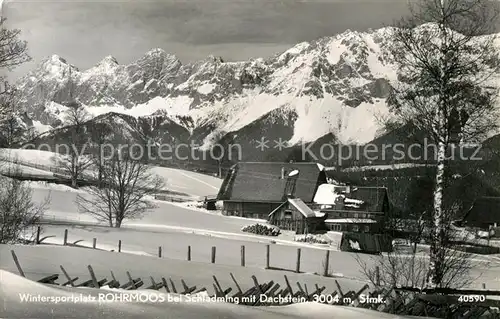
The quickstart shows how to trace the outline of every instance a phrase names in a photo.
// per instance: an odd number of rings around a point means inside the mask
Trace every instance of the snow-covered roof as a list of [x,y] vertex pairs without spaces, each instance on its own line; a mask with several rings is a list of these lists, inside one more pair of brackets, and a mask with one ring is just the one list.
[[294,196],[300,198],[306,202],[312,202],[314,196],[318,181],[326,182],[326,174],[320,170],[316,164],[312,162],[290,163],[268,162],[239,162],[231,167],[223,182],[218,195],[218,199],[222,200],[262,202],[279,202],[284,201],[283,195],[284,195],[287,179],[281,178],[282,174],[286,176],[295,170],[300,171],[296,176]]
[[314,211],[309,207],[299,198],[293,198],[295,199],[289,198],[288,201],[291,204],[305,217],[307,218],[310,217],[316,217],[316,215]]
[[295,207],[303,216],[307,218],[314,217],[324,217],[325,215],[326,214],[319,211],[314,211],[308,206],[299,198],[289,198],[289,199],[281,204],[268,215],[269,216],[273,215],[275,212],[282,208],[285,204],[289,203]]
[[340,194],[335,193],[335,189],[340,186],[338,186],[333,184],[322,184],[320,185],[319,185],[315,195],[313,201],[318,204],[335,204],[335,203],[339,196],[345,196]]
[[377,221],[372,219],[361,219],[351,218],[353,219],[348,218],[346,219],[329,219],[325,220],[325,223],[349,223],[364,224],[368,224],[377,223]]
[[325,215],[325,213],[318,211],[314,211],[315,217],[324,217]]
[[[313,201],[317,204],[321,205],[334,205],[340,200],[342,200],[344,204],[344,210],[357,211],[384,212],[388,206],[388,202],[387,189],[382,187],[351,187],[350,192],[339,194],[338,190],[342,191],[345,186],[328,184],[319,185]],[[335,206],[331,207],[335,210]]]

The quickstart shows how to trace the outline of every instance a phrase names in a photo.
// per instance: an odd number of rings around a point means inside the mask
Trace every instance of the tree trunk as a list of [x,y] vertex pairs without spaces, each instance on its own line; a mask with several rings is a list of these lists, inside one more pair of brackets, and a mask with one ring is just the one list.
[[[428,288],[435,288],[439,286],[443,278],[444,250],[443,243],[444,245],[443,204],[444,179],[446,164],[446,150],[449,142],[445,124],[447,117],[446,109],[447,103],[445,85],[445,71],[447,67],[446,53],[446,48],[445,44],[441,43],[440,70],[440,88],[439,92],[438,117],[437,137],[438,147],[435,187],[433,197],[434,212],[432,218],[430,252],[429,270],[428,274],[427,283]],[[439,26],[442,37],[442,41],[446,41],[446,26],[445,21],[446,17],[444,5],[444,0],[440,0],[441,21],[439,21]]]
[[72,168],[71,177],[71,185],[73,188],[77,188],[78,169],[77,164],[78,166],[78,158],[73,154],[71,158],[72,164],[71,170]]
[[442,280],[442,276],[444,259],[444,247],[442,247],[444,240],[443,209],[443,191],[444,183],[446,146],[444,142],[439,142],[438,147],[437,161],[436,178],[436,183],[434,193],[434,213],[432,217],[432,222],[430,250],[430,259],[428,279],[428,283],[429,288],[434,288],[439,286]]

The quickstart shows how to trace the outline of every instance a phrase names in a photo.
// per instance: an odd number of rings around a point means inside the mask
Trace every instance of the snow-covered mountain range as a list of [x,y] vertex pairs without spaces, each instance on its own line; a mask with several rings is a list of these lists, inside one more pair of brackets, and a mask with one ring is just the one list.
[[156,128],[166,130],[173,126],[207,149],[214,142],[231,136],[231,140],[244,133],[247,140],[251,136],[258,139],[267,132],[274,137],[281,137],[290,145],[314,141],[328,133],[333,134],[334,138],[343,143],[367,143],[380,133],[380,117],[387,114],[385,99],[389,93],[390,83],[397,80],[396,72],[383,48],[388,46],[388,27],[366,32],[347,31],[338,35],[298,44],[286,51],[271,57],[239,62],[226,62],[221,58],[211,56],[195,63],[184,64],[176,57],[160,49],[153,49],[133,63],[122,65],[113,57],[106,57],[89,70],[80,70],[61,57],[54,55],[46,59],[28,74],[17,81],[19,105],[33,121],[33,125],[41,132],[62,126],[61,116],[70,100],[75,99],[84,104],[91,114],[100,118],[107,112],[106,117],[127,118],[131,125],[149,124],[156,135]]

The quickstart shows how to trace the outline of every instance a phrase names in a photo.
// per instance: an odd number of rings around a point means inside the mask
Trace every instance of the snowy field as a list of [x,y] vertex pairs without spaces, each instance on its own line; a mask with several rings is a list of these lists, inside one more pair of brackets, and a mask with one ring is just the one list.
[[[190,209],[167,202],[159,201],[155,201],[158,207],[146,213],[142,219],[125,221],[124,225],[140,227],[157,228],[161,228],[164,226],[190,228],[227,232],[235,232],[239,234],[241,227],[253,222],[248,220],[240,218],[230,218],[217,214],[213,214],[199,210]],[[48,188],[42,187],[34,188],[33,199],[36,202],[42,202],[48,195],[51,200],[44,218],[54,221],[79,222],[96,222],[91,216],[79,213],[76,203],[77,195],[89,196],[82,191],[76,192],[71,188],[59,185],[55,185]]]
[[[222,179],[207,175],[178,169],[161,167],[153,167],[152,171],[156,174],[164,179],[168,190],[186,194],[197,197],[217,194],[222,183]],[[52,152],[36,150],[22,149],[0,149],[0,160],[7,161],[17,161],[22,164],[27,165],[20,165],[21,171],[26,174],[35,173],[44,176],[53,176],[53,172],[50,172],[50,168],[56,168],[56,160],[60,156]],[[37,166],[33,168],[28,165]]]
[[[82,280],[90,279],[87,266],[92,265],[96,276],[110,278],[110,270],[120,282],[128,281],[126,271],[130,272],[133,277],[149,278],[151,275],[156,281],[160,281],[161,277],[170,278],[177,284],[183,278],[189,286],[195,285],[199,288],[206,287],[209,293],[213,292],[213,274],[220,282],[221,286],[235,288],[230,276],[232,272],[243,290],[253,286],[252,275],[256,276],[260,282],[273,280],[285,287],[284,274],[296,288],[296,282],[305,283],[310,289],[316,284],[326,287],[327,293],[336,290],[335,279],[311,274],[303,273],[298,274],[293,272],[277,270],[266,270],[262,268],[206,263],[206,262],[178,260],[168,257],[168,251],[162,258],[81,248],[48,245],[24,246],[0,245],[0,255],[7,257],[0,260],[0,269],[18,274],[17,269],[9,251],[14,250],[27,277],[34,280],[56,273],[60,273],[60,280],[65,282],[59,266],[63,265],[71,277],[77,276]],[[366,282],[337,278],[344,291],[360,289]],[[193,257],[197,254],[193,250]]]
[[[41,296],[59,298],[76,298],[83,294],[98,298],[102,290],[90,288],[75,288],[44,285],[28,280],[12,273],[0,270],[0,279],[2,283],[0,290],[0,298],[3,302],[2,316],[8,318],[45,318],[50,314],[50,318],[119,318],[123,319],[150,318],[165,318],[166,312],[170,318],[197,318],[215,319],[223,318],[232,319],[259,318],[274,319],[295,318],[300,319],[313,318],[322,319],[341,318],[345,319],[356,318],[375,318],[386,319],[409,318],[376,312],[369,310],[338,306],[332,306],[313,303],[306,303],[277,307],[251,307],[220,303],[183,302],[139,303],[108,302],[99,304],[98,301],[92,302],[69,302],[56,304],[52,303],[21,302],[19,295],[28,293],[32,296]],[[116,289],[113,293],[126,293]],[[167,294],[162,294],[167,300]],[[129,294],[137,292],[125,292]]]
[[[277,237],[259,236],[242,232],[241,227],[256,223],[256,220],[223,216],[219,213],[167,202],[156,201],[158,207],[145,214],[141,219],[125,221],[121,230],[97,226],[93,218],[78,212],[76,201],[77,195],[88,196],[83,189],[77,190],[61,185],[32,182],[34,202],[42,202],[48,195],[51,199],[44,218],[52,225],[44,225],[44,236],[56,236],[47,239],[45,243],[60,245],[63,240],[64,228],[69,230],[68,243],[83,240],[79,245],[92,246],[92,238],[97,238],[97,247],[108,251],[117,249],[118,241],[122,241],[122,255],[134,256],[143,255],[156,259],[159,245],[163,248],[163,256],[179,261],[186,261],[187,247],[191,246],[192,261],[209,265],[211,246],[217,247],[216,261],[217,265],[240,268],[240,246],[245,245],[247,266],[257,270],[265,267],[265,244],[271,244],[271,267],[290,270],[295,268],[297,248],[301,247],[301,271],[312,274],[323,272],[326,246],[293,242],[293,237],[286,233]],[[208,176],[174,169],[154,168],[182,193],[181,188],[189,189],[190,193],[207,194],[214,194],[221,180]],[[346,279],[365,280],[354,254],[335,251],[338,247],[331,248],[329,271],[332,275]],[[473,287],[479,288],[483,282],[488,282],[488,288],[500,288],[500,258],[495,256],[477,256],[477,262],[482,265],[486,261],[491,262],[492,267],[485,269],[477,267],[472,274],[475,280]],[[368,263],[374,263],[374,256],[360,255]],[[44,258],[50,261],[54,256],[49,252]],[[83,248],[70,248],[75,251],[90,251]],[[42,249],[38,247],[29,249]]]
[[[191,260],[202,263],[210,263],[211,247],[216,246],[216,264],[230,266],[240,266],[240,246],[245,245],[245,252],[246,266],[261,269],[265,268],[266,244],[270,245],[270,267],[295,271],[297,248],[301,248],[301,260],[300,271],[311,274],[318,273],[323,274],[326,250],[309,245],[282,241],[275,244],[270,243],[271,238],[254,236],[243,237],[209,233],[202,234],[164,230],[158,231],[131,229],[133,228],[114,229],[92,226],[63,226],[47,225],[42,236],[56,236],[46,239],[45,243],[59,245],[63,243],[64,230],[68,228],[68,244],[83,239],[78,245],[92,247],[92,238],[97,238],[97,248],[118,251],[118,241],[122,240],[122,253],[157,257],[158,251],[158,246],[162,246],[162,256],[182,261],[187,259],[187,247],[191,246]],[[335,251],[330,251],[329,272],[334,277],[363,281],[367,281],[356,258],[360,258],[367,265],[375,265],[378,256]],[[471,274],[474,281],[471,287],[480,289],[482,282],[487,283],[488,289],[500,289],[500,258],[493,256],[474,256],[473,261],[476,265]],[[73,248],[80,250],[86,248]]]
[[[159,246],[161,246],[163,256],[180,260],[187,260],[187,247],[191,245],[191,257],[193,261],[210,263],[211,247],[216,246],[216,263],[221,265],[240,266],[240,246],[245,245],[246,267],[264,268],[266,264],[266,245],[270,244],[270,266],[282,269],[295,270],[297,252],[297,248],[301,248],[301,260],[300,271],[308,273],[323,273],[326,251],[307,244],[296,245],[292,242],[278,242],[274,244],[269,243],[273,238],[261,236],[232,236],[228,234],[212,233],[198,234],[187,231],[183,232],[163,230],[141,230],[129,228],[111,229],[106,227],[86,226],[65,226],[45,225],[42,237],[55,235],[43,242],[59,245],[63,244],[64,230],[68,228],[68,242],[72,243],[78,240],[84,240],[77,245],[92,247],[92,239],[97,237],[97,248],[118,251],[118,241],[122,240],[122,252],[142,255],[157,256]],[[331,273],[338,276],[363,279],[358,267],[354,254],[335,251],[331,251],[329,264]],[[373,257],[365,255],[366,259]]]
[[[36,182],[34,189],[34,201],[40,201],[50,194],[51,202],[45,217],[48,221],[57,225],[44,225],[44,236],[56,236],[48,239],[47,243],[62,244],[64,229],[69,228],[69,243],[82,239],[81,245],[91,246],[92,238],[97,238],[98,247],[108,250],[117,249],[118,240],[122,240],[122,248],[124,252],[156,256],[158,246],[162,246],[165,256],[185,261],[187,253],[187,246],[192,246],[192,260],[209,263],[211,247],[216,245],[217,251],[216,263],[235,266],[240,264],[240,245],[246,245],[246,261],[248,266],[262,268],[265,264],[265,244],[271,244],[271,267],[293,269],[295,265],[297,247],[302,248],[301,271],[312,273],[322,273],[325,255],[324,246],[293,242],[293,237],[282,235],[275,237],[259,236],[241,232],[242,227],[257,222],[249,219],[223,216],[217,213],[198,209],[184,207],[179,204],[157,201],[158,207],[144,215],[143,219],[126,221],[120,229],[95,226],[95,221],[90,216],[79,213],[75,203],[78,192],[85,194],[81,189],[77,192],[65,186],[53,185],[48,189]],[[478,256],[477,261],[481,266],[474,270],[473,276],[476,280],[473,286],[480,287],[482,282],[488,282],[488,288],[500,286],[500,258],[495,256]],[[363,276],[353,254],[343,252],[333,251],[330,255],[330,272],[338,276],[362,279]],[[481,269],[486,261],[491,262],[493,267],[488,269]],[[362,255],[371,262],[377,257]],[[330,250],[338,250],[333,245]]]

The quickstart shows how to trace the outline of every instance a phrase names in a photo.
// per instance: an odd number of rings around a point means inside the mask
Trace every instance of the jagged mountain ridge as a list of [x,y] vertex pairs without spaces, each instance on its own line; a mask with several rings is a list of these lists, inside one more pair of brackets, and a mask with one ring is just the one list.
[[[276,114],[294,115],[285,125],[289,125],[286,140],[291,144],[312,141],[331,132],[342,142],[369,142],[379,132],[380,126],[376,118],[378,113],[386,112],[385,102],[390,82],[396,80],[396,73],[382,48],[388,45],[387,27],[379,30],[364,32],[347,31],[339,35],[301,43],[286,51],[266,59],[262,58],[239,62],[224,62],[221,58],[211,57],[201,61],[184,65],[174,56],[160,49],[151,50],[136,61],[127,65],[121,65],[112,57],[107,57],[90,69],[82,71],[55,54],[44,61],[36,68],[17,82],[19,104],[35,122],[55,128],[61,125],[61,115],[72,96],[85,105],[92,114],[99,115],[109,112],[123,113],[155,122],[154,118],[158,116],[167,117],[174,123],[188,129],[192,139],[206,148],[229,133],[233,135],[245,128],[268,126],[270,131],[274,123],[268,118],[281,118]],[[266,123],[254,123],[266,118]]]

